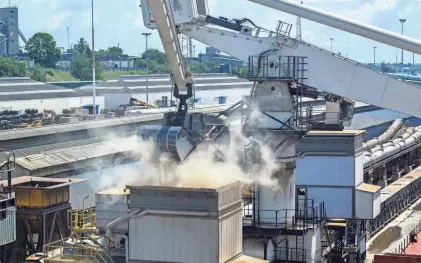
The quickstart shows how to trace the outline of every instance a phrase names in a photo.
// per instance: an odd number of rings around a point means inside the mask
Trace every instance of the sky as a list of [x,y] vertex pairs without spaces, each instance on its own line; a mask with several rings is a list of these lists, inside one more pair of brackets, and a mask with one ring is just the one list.
[[[11,4],[19,7],[19,27],[27,38],[40,31],[47,32],[53,35],[59,47],[68,47],[67,28],[69,28],[70,43],[75,43],[81,36],[91,42],[91,9],[89,0],[10,0]],[[118,45],[127,53],[131,55],[138,55],[145,50],[145,40],[141,33],[146,32],[151,32],[150,47],[163,50],[157,31],[151,31],[143,26],[143,20],[138,0],[95,0],[94,16],[95,26],[95,46],[96,50]],[[392,31],[401,34],[401,25],[398,18],[407,18],[403,34],[417,39],[421,39],[421,23],[419,23],[419,10],[421,10],[421,0],[304,0],[304,4]],[[373,46],[377,46],[376,53],[376,61],[395,62],[397,53],[399,63],[401,52],[392,47],[306,20],[302,20],[302,31],[303,39],[316,45],[329,49],[331,42],[329,38],[333,38],[333,50],[363,63],[373,62],[374,58]],[[296,17],[244,0],[208,0],[210,8],[210,15],[231,18],[248,18],[261,27],[274,30],[278,20],[294,24],[292,35],[295,35],[295,27]],[[205,46],[199,42],[194,42],[196,53],[204,52]],[[404,63],[412,63],[412,53],[404,52]],[[9,0],[0,0],[0,6],[7,7]],[[421,64],[421,56],[415,55],[415,61]]]

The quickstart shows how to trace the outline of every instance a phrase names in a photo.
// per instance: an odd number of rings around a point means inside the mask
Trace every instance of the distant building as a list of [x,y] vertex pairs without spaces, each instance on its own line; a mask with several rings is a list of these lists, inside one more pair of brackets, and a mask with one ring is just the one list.
[[0,33],[6,37],[2,37],[0,41],[4,41],[6,45],[6,54],[2,46],[0,46],[0,56],[17,56],[20,50],[19,45],[19,36],[21,36],[25,43],[26,39],[20,31],[18,25],[18,7],[8,7],[6,8],[0,8]]
[[206,53],[204,54],[202,53],[198,54],[199,60],[199,61],[203,63],[207,62],[211,62],[219,64],[227,64],[231,66],[243,66],[244,62],[243,61],[232,56],[226,55],[222,53],[218,50],[212,47],[206,47]]
[[[135,57],[127,55],[121,55],[123,56],[115,55],[104,55],[100,56],[96,56],[104,70],[113,69],[132,69],[137,68],[135,64]],[[74,53],[72,49],[65,50],[67,51],[62,51],[60,60],[57,63],[57,68],[64,70],[70,70],[72,66],[72,62]]]

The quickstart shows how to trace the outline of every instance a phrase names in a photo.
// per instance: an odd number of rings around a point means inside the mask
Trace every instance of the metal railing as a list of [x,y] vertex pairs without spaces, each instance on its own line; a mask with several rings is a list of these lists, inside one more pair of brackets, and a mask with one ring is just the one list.
[[419,222],[409,234],[401,241],[399,245],[393,252],[393,253],[400,254],[404,254],[406,248],[413,243],[412,237],[415,235],[416,237],[421,231],[421,222]]
[[284,248],[280,247],[282,248],[277,248],[274,250],[275,258],[272,263],[289,262],[306,262],[306,249],[294,248]]
[[273,80],[293,80],[295,81],[307,79],[306,68],[307,63],[306,61],[307,57],[291,56],[281,56],[276,58],[269,56],[262,55],[258,56],[250,56],[248,62],[248,79],[255,81],[272,79]]
[[43,246],[43,253],[48,257],[43,260],[47,263],[50,262],[57,262],[57,260],[69,260],[88,261],[100,263],[113,263],[112,258],[99,247],[95,247],[88,245],[78,245],[80,244],[66,246],[63,239]]
[[379,74],[385,75],[386,76],[403,82],[418,88],[419,89],[420,89],[419,85],[405,81],[397,77],[378,70],[373,68],[354,60],[347,58],[349,57],[344,57],[340,55],[330,51],[323,48],[309,43],[304,41],[302,41],[299,43],[316,49],[325,53],[329,54],[347,61],[352,63],[370,70]]
[[379,215],[374,219],[370,221],[368,232],[370,233],[370,236],[372,236],[380,230],[386,225],[403,211],[417,200],[418,200],[421,195],[421,180],[416,180],[411,183],[396,193],[381,204],[381,211]]
[[78,210],[69,210],[68,212],[69,218],[68,223],[69,221],[69,228],[74,232],[85,232],[83,231],[91,232],[94,230],[96,225],[96,221],[95,208],[86,208],[88,209]]
[[262,227],[283,230],[298,230],[305,231],[311,228],[315,228],[322,225],[326,221],[324,203],[314,205],[314,200],[307,200],[309,205],[307,207],[300,209],[267,210],[263,209],[258,209],[255,211],[254,207],[249,205],[243,208],[243,220],[245,221],[250,220],[250,216],[255,217],[253,221],[256,225],[256,227]]

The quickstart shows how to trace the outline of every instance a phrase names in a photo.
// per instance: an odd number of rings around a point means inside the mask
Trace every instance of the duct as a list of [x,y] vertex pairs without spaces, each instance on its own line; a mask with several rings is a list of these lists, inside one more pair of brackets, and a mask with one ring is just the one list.
[[363,159],[364,167],[366,167],[374,164],[381,160],[393,155],[402,150],[412,146],[419,142],[421,139],[421,126],[414,128],[408,128],[400,137],[387,142],[380,146],[374,147],[370,153],[371,154],[366,154],[369,152],[364,152]]
[[122,236],[125,241],[125,259],[126,263],[130,262],[129,261],[129,240],[127,235],[124,235]]
[[421,54],[421,41],[411,38],[379,28],[333,14],[291,1],[283,0],[249,0],[250,1],[262,5],[291,14],[341,30],[351,33],[373,40],[399,48],[419,54]]
[[182,211],[160,210],[153,210],[150,209],[146,210],[137,210],[127,214],[111,222],[106,226],[106,235],[107,237],[111,236],[111,231],[113,227],[124,221],[129,219],[131,217],[135,216],[139,217],[143,216],[147,214],[156,214],[171,215],[192,216],[210,216],[209,212],[196,212]]
[[139,210],[135,210],[113,221],[108,224],[107,223],[106,230],[106,236],[109,237],[111,236],[111,231],[113,227],[126,220],[132,216],[137,214],[141,211]]
[[361,149],[362,151],[366,151],[376,146],[376,145],[384,143],[392,138],[401,128],[403,124],[403,120],[401,119],[396,119],[392,124],[383,134],[376,138],[374,138],[364,143]]

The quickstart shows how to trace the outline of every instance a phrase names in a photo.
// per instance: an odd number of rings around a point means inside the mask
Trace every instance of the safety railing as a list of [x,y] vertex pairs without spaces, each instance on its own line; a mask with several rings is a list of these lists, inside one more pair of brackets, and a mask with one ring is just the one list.
[[88,209],[78,210],[69,210],[68,212],[69,218],[68,222],[70,223],[69,228],[74,232],[85,232],[83,231],[91,232],[95,230],[96,223],[95,208],[86,208]]
[[393,251],[393,253],[400,254],[404,254],[406,248],[414,242],[416,241],[416,237],[421,231],[421,222],[419,222],[409,234],[402,240],[401,241],[397,248]]
[[109,263],[113,263],[112,258],[101,248],[88,245],[82,245],[84,246],[78,244],[74,245],[65,245],[65,240],[60,240],[43,246],[43,252],[46,257],[44,260],[45,263],[52,262],[57,262],[57,260],[72,260],[80,262],[86,262]]
[[379,74],[381,74],[400,81],[404,81],[406,83],[415,87],[420,88],[419,85],[417,85],[413,83],[405,81],[397,77],[383,72],[373,68],[354,60],[347,58],[349,57],[344,57],[340,55],[330,51],[323,48],[309,43],[304,41],[299,42],[304,45],[308,46],[323,52],[342,59],[352,63],[370,70]]
[[258,56],[250,56],[248,62],[248,79],[254,81],[267,80],[269,79],[274,80],[295,81],[299,81],[303,80],[307,78],[306,57],[292,56],[281,56],[274,58],[270,56],[265,56],[262,55]]
[[301,262],[305,263],[306,261],[306,249],[296,248],[276,248],[274,252],[275,259],[272,261],[273,263],[290,262],[295,262],[293,263]]
[[309,206],[302,209],[267,210],[263,209],[254,209],[253,205],[248,205],[243,208],[243,221],[249,221],[251,216],[256,227],[262,227],[283,230],[296,230],[305,231],[310,228],[314,228],[324,223],[326,221],[324,203],[314,205],[313,200],[309,200]]
[[370,233],[370,236],[373,236],[399,214],[421,197],[421,180],[417,179],[390,197],[385,201],[382,202],[381,206],[382,208],[380,214],[374,219],[370,221],[368,232]]

